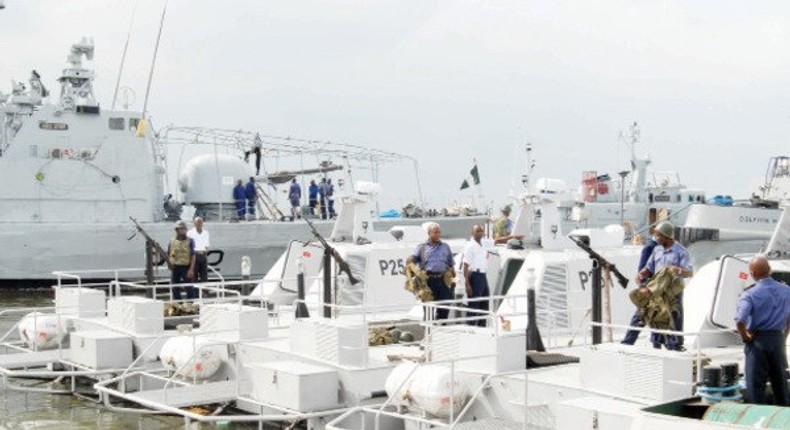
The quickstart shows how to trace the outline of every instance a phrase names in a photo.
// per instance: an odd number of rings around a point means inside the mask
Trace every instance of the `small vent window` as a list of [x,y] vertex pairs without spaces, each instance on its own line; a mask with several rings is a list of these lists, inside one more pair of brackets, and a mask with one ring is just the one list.
[[125,119],[123,118],[109,118],[109,128],[112,130],[124,130],[125,128]]
[[140,122],[140,119],[138,118],[130,118],[129,121],[129,130],[135,132],[137,131],[138,126]]
[[39,124],[40,129],[47,130],[61,131],[68,130],[68,124],[64,123],[58,123],[42,121]]

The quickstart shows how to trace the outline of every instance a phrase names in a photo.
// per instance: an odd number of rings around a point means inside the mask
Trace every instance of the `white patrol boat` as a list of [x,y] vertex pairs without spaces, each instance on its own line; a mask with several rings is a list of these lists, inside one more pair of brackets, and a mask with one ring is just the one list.
[[[263,275],[282,251],[285,243],[295,238],[309,238],[309,231],[303,223],[279,222],[291,214],[278,186],[300,177],[304,203],[307,199],[306,174],[317,180],[334,171],[343,171],[335,198],[355,194],[349,163],[377,175],[381,165],[397,162],[417,163],[409,157],[359,146],[241,131],[168,126],[155,133],[146,112],[108,109],[100,104],[94,92],[95,73],[83,63],[94,58],[94,42],[85,38],[70,48],[67,65],[58,79],[60,92],[50,97],[39,73],[32,71],[28,85],[14,81],[11,94],[0,94],[0,244],[0,282],[15,285],[18,281],[52,279],[52,272],[62,268],[94,274],[106,267],[138,267],[143,261],[142,241],[128,241],[132,217],[139,221],[152,237],[165,244],[173,235],[173,221],[196,214],[204,217],[211,239],[209,262],[227,277],[239,277],[242,257],[249,256],[252,276]],[[237,180],[247,181],[254,176],[258,196],[253,217],[247,222],[237,223],[232,190]],[[443,222],[447,236],[464,237],[472,224],[485,221],[483,217],[449,217]],[[270,171],[284,157],[290,157],[298,168],[293,171]],[[374,219],[370,223],[370,230],[387,230],[393,221]],[[243,156],[262,157],[261,172],[256,172]],[[333,222],[316,220],[316,229],[328,235]],[[304,167],[312,159],[319,164],[314,168]],[[400,220],[396,223],[418,223],[425,220]],[[203,154],[194,154],[191,148],[202,148]]]

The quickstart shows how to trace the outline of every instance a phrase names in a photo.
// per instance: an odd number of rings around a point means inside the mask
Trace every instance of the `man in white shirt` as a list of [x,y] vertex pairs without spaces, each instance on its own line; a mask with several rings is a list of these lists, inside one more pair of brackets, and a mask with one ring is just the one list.
[[196,257],[195,266],[195,277],[197,282],[208,282],[208,273],[207,254],[209,246],[209,232],[203,228],[204,220],[200,217],[195,217],[193,221],[194,227],[188,231],[187,236],[194,240]]
[[489,310],[489,302],[488,298],[490,294],[486,275],[487,265],[487,259],[489,250],[494,244],[492,240],[484,238],[484,228],[478,224],[472,227],[472,237],[466,245],[463,254],[463,272],[465,280],[467,298],[469,299],[468,306],[472,311],[467,312],[467,317],[476,319],[467,322],[471,325],[486,326],[487,319],[487,315],[481,312],[475,312],[474,310],[486,312]]

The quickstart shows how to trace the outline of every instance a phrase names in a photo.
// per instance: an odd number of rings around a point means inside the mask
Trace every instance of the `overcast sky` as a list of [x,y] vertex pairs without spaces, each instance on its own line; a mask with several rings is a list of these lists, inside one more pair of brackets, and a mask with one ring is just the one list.
[[[640,152],[652,154],[654,169],[678,171],[686,185],[713,193],[744,197],[761,181],[770,155],[787,154],[790,131],[790,4],[786,1],[520,1],[338,0],[304,1],[170,0],[149,108],[156,126],[170,124],[256,130],[268,133],[348,142],[415,155],[421,159],[423,188],[429,201],[437,204],[464,197],[457,189],[477,157],[486,199],[502,203],[522,172],[524,143],[534,143],[539,176],[562,178],[575,186],[583,170],[616,171],[628,168],[627,149],[617,138],[635,120],[643,131]],[[96,38],[97,91],[104,107],[109,105],[135,0],[6,0],[6,9],[0,12],[0,91],[10,92],[10,79],[24,80],[35,67],[51,88],[64,65],[68,46],[86,34]],[[123,83],[138,94],[133,108],[140,109],[163,0],[140,0],[138,6]],[[383,192],[389,202],[400,204],[416,196],[409,166],[384,169]]]

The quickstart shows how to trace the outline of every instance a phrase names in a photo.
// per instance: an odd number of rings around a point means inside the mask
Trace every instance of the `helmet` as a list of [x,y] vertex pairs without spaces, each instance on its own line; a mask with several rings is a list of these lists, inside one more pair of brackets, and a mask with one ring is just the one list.
[[655,227],[655,231],[665,237],[672,239],[674,236],[674,226],[670,223],[666,221],[662,221]]
[[502,207],[501,212],[507,214],[511,213],[512,211],[511,205],[504,205],[506,206]]
[[186,229],[187,227],[186,223],[182,220],[175,223],[175,229],[182,228]]

